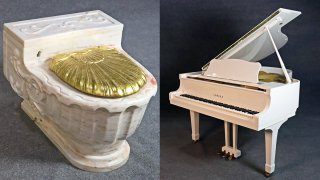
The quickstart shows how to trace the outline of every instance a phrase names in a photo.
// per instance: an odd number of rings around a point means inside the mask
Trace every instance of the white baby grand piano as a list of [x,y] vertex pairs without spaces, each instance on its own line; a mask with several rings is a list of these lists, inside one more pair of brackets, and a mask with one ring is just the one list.
[[[192,133],[192,140],[195,142],[199,140],[199,113],[214,117],[224,121],[225,133],[225,146],[222,147],[222,152],[229,157],[229,159],[237,158],[241,155],[241,151],[237,147],[237,137],[238,125],[258,131],[265,130],[265,142],[266,154],[265,175],[268,176],[275,171],[275,159],[277,136],[280,126],[296,113],[299,103],[299,95],[300,81],[292,78],[292,71],[287,69],[284,64],[278,51],[278,49],[285,45],[288,40],[287,36],[280,31],[282,27],[301,14],[301,12],[280,8],[212,60],[202,68],[202,72],[195,72],[180,74],[180,86],[178,90],[170,93],[170,103],[190,110]],[[262,65],[257,62],[268,56],[276,52],[281,68],[260,66]],[[262,71],[269,73],[284,76],[285,82],[278,82],[274,81],[264,82],[259,80],[259,72]],[[229,142],[230,136],[230,124],[232,124],[232,144]]]

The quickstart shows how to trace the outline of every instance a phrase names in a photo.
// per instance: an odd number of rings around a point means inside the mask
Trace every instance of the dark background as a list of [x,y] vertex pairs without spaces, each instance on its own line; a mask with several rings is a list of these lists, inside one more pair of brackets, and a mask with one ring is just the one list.
[[[281,49],[280,53],[287,68],[293,70],[293,76],[301,81],[300,105],[296,116],[289,119],[281,128],[278,135],[276,162],[276,170],[272,179],[319,179],[320,154],[319,115],[319,95],[320,65],[319,61],[320,41],[320,1],[280,1],[244,0],[240,1],[220,0],[207,0],[199,1],[187,0],[183,1],[175,0],[161,0],[161,24],[160,29],[161,39],[160,43],[161,101],[161,175],[162,179],[263,179],[265,160],[264,131],[257,132],[239,126],[239,141],[238,145],[243,155],[239,160],[231,161],[225,161],[217,155],[224,143],[223,122],[204,116],[200,116],[200,133],[202,141],[196,144],[191,144],[191,132],[189,111],[169,104],[169,92],[178,89],[179,83],[178,74],[186,72],[200,71],[201,67],[280,7],[295,10],[302,11],[301,15],[281,29],[289,38],[288,43]],[[261,61],[262,65],[280,67],[277,58],[275,54]]]
[[[159,133],[159,93],[154,97],[151,100],[141,123],[136,132],[128,139],[131,149],[129,160],[125,165],[118,169],[111,172],[103,173],[95,173],[82,171],[72,166],[49,140],[20,108],[21,99],[16,95],[3,75],[2,57],[0,58],[0,149],[0,179],[30,179],[34,180],[43,179],[132,179],[159,179],[160,170]],[[3,23],[80,12],[99,9],[124,24],[122,44],[124,50],[133,57],[145,67],[159,80],[159,2],[156,0],[92,0],[88,1],[82,0],[26,0],[22,1],[14,0],[0,0],[0,33],[3,29]],[[0,43],[0,57],[2,56],[2,43]],[[2,34],[0,36],[0,42],[2,42]]]

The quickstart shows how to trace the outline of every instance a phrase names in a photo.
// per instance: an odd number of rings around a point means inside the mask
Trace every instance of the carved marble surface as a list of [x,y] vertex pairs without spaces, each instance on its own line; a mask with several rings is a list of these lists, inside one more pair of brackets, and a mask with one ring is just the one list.
[[111,17],[98,10],[92,11],[81,13],[77,13],[69,15],[56,16],[47,18],[42,18],[33,20],[23,21],[11,23],[6,23],[9,28],[15,33],[19,36],[23,38],[38,37],[45,35],[61,33],[66,32],[83,29],[96,28],[104,26],[114,25],[117,24],[122,24],[115,20]]
[[112,21],[104,17],[100,14],[96,13],[92,14],[90,14],[80,15],[81,16],[66,19],[57,21],[52,23],[50,22],[46,22],[36,23],[25,25],[18,25],[15,27],[19,28],[19,31],[24,33],[25,34],[39,34],[44,33],[50,31],[58,32],[61,31],[72,30],[73,28],[77,28],[84,27],[91,24],[112,24]]

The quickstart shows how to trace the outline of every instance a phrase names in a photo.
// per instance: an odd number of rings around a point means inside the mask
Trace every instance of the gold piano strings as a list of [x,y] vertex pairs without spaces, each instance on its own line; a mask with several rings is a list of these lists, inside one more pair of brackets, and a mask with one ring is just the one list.
[[[269,21],[274,17],[280,13],[280,12],[281,11],[277,10],[261,22],[248,32],[235,42],[219,54],[213,59],[218,59],[227,52],[237,45],[243,40],[259,29],[261,27]],[[202,67],[202,71],[208,70],[207,69],[207,68],[209,65],[210,61]]]
[[259,74],[259,81],[266,82],[273,82],[286,83],[286,79],[285,76],[275,73],[269,73],[262,71],[260,71]]

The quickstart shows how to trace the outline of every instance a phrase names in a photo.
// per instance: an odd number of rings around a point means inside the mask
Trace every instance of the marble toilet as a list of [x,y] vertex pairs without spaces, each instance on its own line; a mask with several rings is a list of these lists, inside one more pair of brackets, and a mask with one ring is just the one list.
[[[26,113],[46,135],[73,165],[83,170],[97,172],[104,172],[116,169],[125,164],[129,157],[130,147],[126,139],[133,134],[141,122],[147,106],[152,96],[156,95],[157,87],[157,82],[151,73],[126,53],[121,47],[123,25],[100,10],[24,21],[4,24],[3,46],[4,50],[4,73],[14,90],[23,100],[21,107]],[[79,77],[71,78],[70,82],[60,77],[51,69],[51,64],[57,55],[65,53],[71,56],[76,64],[80,58],[74,60],[74,56],[68,53],[76,52],[83,57],[107,58],[103,54],[107,49],[112,49],[128,62],[143,75],[142,79],[135,79],[130,75],[131,69],[126,69],[121,63],[110,68],[118,73],[101,75],[101,79],[109,79],[108,82],[98,84],[94,78],[96,71],[90,72],[91,79],[80,77],[82,68],[78,68],[77,72]],[[116,66],[121,66],[124,70],[117,70]],[[83,88],[90,92],[85,94]],[[99,53],[93,55],[87,52]],[[123,86],[116,87],[121,82]],[[133,80],[127,83],[126,79]],[[71,74],[66,73],[66,77]],[[76,82],[72,86],[71,82]],[[134,87],[131,83],[136,83]]]

